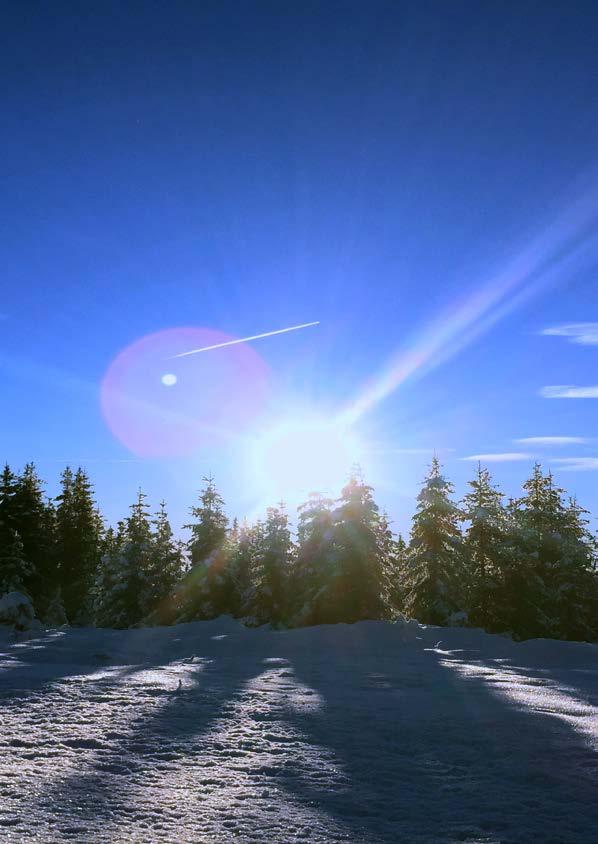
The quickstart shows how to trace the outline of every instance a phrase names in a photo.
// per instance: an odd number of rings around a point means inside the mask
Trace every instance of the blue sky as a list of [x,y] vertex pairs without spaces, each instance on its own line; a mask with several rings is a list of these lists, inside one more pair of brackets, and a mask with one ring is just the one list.
[[[493,475],[507,494],[515,495],[537,455],[581,502],[598,514],[598,351],[596,327],[561,329],[572,324],[598,322],[598,59],[595,48],[598,17],[596,3],[275,2],[45,4],[30,2],[6,10],[2,56],[2,283],[0,360],[2,457],[16,467],[33,458],[52,492],[63,462],[85,463],[96,484],[99,503],[111,522],[125,513],[140,484],[155,504],[163,496],[179,526],[205,472],[213,471],[232,515],[252,514],[263,504],[264,484],[255,484],[255,441],[295,419],[330,420],[347,411],[366,471],[397,527],[406,528],[420,480],[435,447],[460,495],[476,464],[463,458],[490,453]],[[171,455],[167,446],[148,457],[117,438],[102,413],[100,385],[122,350],[153,333],[189,326],[241,337],[317,320],[318,326],[255,342],[241,359],[224,349],[189,357],[174,388],[160,386],[162,351],[152,357],[160,406],[184,399],[187,414],[197,396],[201,424],[214,422],[224,401],[229,411],[224,433]],[[263,397],[233,363],[253,355],[269,381]],[[529,437],[571,437],[581,442],[516,442]]]

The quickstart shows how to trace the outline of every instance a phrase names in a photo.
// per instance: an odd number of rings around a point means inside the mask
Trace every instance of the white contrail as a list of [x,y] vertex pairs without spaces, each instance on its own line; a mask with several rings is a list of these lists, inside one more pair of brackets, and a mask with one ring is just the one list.
[[320,321],[315,321],[281,329],[224,342],[184,352],[173,356],[173,358],[179,358],[207,351],[238,344],[254,340],[281,334],[313,326],[318,325]]

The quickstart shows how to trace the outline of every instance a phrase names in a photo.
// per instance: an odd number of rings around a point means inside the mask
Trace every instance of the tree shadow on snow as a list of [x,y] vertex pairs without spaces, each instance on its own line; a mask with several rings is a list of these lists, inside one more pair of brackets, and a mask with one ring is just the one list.
[[[400,628],[393,648],[387,625],[369,622],[350,627],[300,631],[293,661],[297,676],[320,694],[327,705],[306,715],[289,714],[311,742],[328,746],[343,766],[349,786],[324,794],[303,778],[289,776],[286,785],[301,801],[314,802],[371,842],[424,841],[559,842],[591,843],[598,828],[598,757],[584,736],[548,710],[530,708],[487,681],[498,665],[510,670],[509,663],[495,662],[507,653],[524,683],[534,686],[547,680],[540,646],[516,645],[497,638],[494,657],[471,649],[453,655],[433,646],[443,634],[438,628],[425,630],[419,643],[402,644]],[[591,669],[581,667],[585,657],[571,654],[583,679],[572,681],[568,671],[554,667],[558,679],[576,683],[585,700],[595,699],[596,681]],[[329,652],[324,664],[315,655],[325,649]],[[591,664],[595,652],[586,651],[585,664]],[[476,671],[462,671],[474,661]]]
[[[55,830],[83,836],[80,840],[92,840],[106,822],[122,824],[124,831],[129,818],[142,819],[149,828],[161,823],[172,832],[179,818],[188,814],[190,805],[218,782],[217,762],[212,758],[203,758],[201,738],[212,730],[248,683],[264,669],[259,633],[240,649],[238,641],[227,633],[204,638],[189,649],[188,662],[180,659],[180,648],[174,647],[171,656],[179,656],[174,667],[163,654],[149,663],[130,664],[125,672],[101,682],[105,694],[119,697],[129,708],[131,717],[107,726],[105,720],[99,721],[90,739],[73,740],[70,748],[81,753],[80,762],[71,774],[57,778],[40,796],[39,806]],[[163,781],[175,768],[186,768],[185,788],[171,800],[165,811]],[[140,789],[151,791],[156,799],[148,799],[140,806],[130,792]],[[170,678],[168,687],[152,681],[154,671],[159,679],[166,672]]]

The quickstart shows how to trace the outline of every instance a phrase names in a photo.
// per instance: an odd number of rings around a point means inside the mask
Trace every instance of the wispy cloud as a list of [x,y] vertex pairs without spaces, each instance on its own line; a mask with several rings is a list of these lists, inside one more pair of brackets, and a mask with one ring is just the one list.
[[538,446],[563,446],[580,444],[584,444],[588,442],[587,438],[571,436],[537,436],[533,437],[529,437],[514,439],[513,442],[523,445]]
[[598,345],[598,322],[585,322],[581,323],[569,323],[546,328],[540,333],[543,335],[565,337],[572,343],[584,345]]
[[540,389],[540,395],[545,398],[552,399],[562,398],[567,399],[598,399],[598,385],[592,386],[558,385],[553,386],[546,386]]
[[569,458],[554,458],[551,462],[559,464],[561,469],[568,471],[587,471],[598,470],[598,457],[571,457]]
[[499,462],[523,461],[533,459],[535,455],[525,452],[506,452],[502,453],[497,453],[477,454],[459,458],[462,460],[466,461],[487,463],[492,462],[498,463]]

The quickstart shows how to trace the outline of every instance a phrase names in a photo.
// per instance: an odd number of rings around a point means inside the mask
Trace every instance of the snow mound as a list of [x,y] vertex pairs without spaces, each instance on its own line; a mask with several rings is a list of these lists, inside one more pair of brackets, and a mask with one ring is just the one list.
[[35,614],[33,606],[29,598],[21,592],[13,591],[4,594],[0,599],[0,624],[14,625],[18,629],[24,630],[29,629],[34,626],[35,618]]

